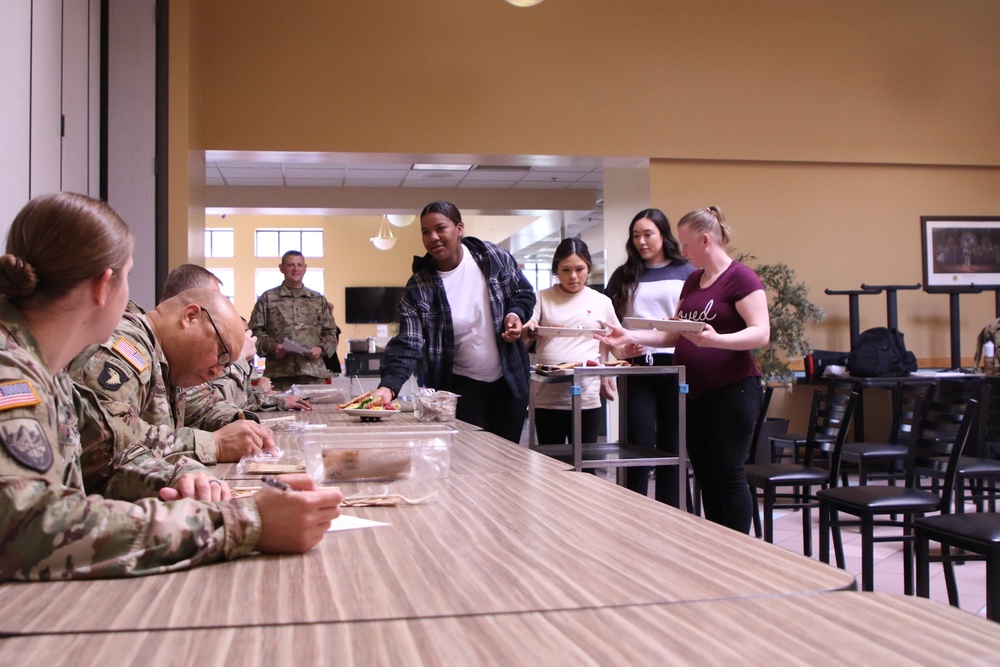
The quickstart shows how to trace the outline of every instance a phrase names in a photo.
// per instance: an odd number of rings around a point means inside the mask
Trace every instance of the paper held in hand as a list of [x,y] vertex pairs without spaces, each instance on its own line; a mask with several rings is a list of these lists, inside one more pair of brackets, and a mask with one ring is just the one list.
[[623,321],[624,326],[629,329],[637,330],[642,329],[651,329],[669,332],[699,332],[703,330],[705,326],[704,322],[693,321],[689,320],[672,320],[650,319],[631,317],[626,317]]
[[312,350],[298,344],[286,337],[282,342],[282,346],[286,352],[302,354],[308,354]]

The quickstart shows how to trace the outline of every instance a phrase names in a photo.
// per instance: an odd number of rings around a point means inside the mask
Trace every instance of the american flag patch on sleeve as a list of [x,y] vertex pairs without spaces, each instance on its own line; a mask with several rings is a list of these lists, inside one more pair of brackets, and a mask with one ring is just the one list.
[[0,410],[4,410],[12,408],[32,406],[42,401],[33,388],[30,382],[26,380],[19,380],[0,383]]
[[127,339],[121,338],[112,346],[115,351],[140,372],[144,370],[148,367],[149,363],[136,347],[131,344]]

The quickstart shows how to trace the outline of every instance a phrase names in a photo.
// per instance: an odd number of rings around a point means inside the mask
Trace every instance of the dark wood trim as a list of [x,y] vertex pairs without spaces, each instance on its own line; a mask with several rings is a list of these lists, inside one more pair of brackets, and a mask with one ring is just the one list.
[[155,234],[154,241],[155,265],[154,269],[155,281],[155,299],[159,301],[162,286],[168,273],[169,222],[168,189],[169,61],[169,0],[157,0],[156,6],[156,120],[155,161],[156,165],[155,182]]

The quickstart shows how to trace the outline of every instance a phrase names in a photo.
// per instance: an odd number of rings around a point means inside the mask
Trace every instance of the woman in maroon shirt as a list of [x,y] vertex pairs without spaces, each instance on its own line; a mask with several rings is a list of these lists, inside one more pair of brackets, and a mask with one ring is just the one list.
[[682,290],[677,318],[704,322],[706,326],[699,332],[670,333],[655,331],[628,331],[615,327],[605,342],[615,346],[633,342],[646,345],[675,346],[674,363],[686,366],[689,391],[687,402],[687,449],[696,478],[701,486],[704,512],[707,519],[745,533],[749,531],[752,515],[752,501],[746,481],[744,468],[755,422],[762,404],[761,374],[753,359],[752,350],[767,345],[770,334],[766,295],[762,283],[753,270],[732,258],[727,249],[732,234],[719,208],[710,207],[689,212],[677,223],[677,234],[683,255],[698,269],[688,277]]

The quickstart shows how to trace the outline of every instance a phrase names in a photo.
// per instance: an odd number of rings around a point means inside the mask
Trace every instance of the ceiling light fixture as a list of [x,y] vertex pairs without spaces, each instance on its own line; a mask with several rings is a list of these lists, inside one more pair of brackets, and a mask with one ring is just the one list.
[[412,215],[397,215],[387,214],[386,217],[390,224],[397,227],[405,227],[415,222],[416,216]]
[[468,171],[472,169],[473,165],[457,164],[432,164],[419,163],[411,165],[413,170],[444,171]]
[[519,7],[530,7],[538,4],[543,0],[506,0],[510,4]]
[[392,235],[391,227],[388,223],[389,219],[387,215],[383,215],[379,228],[378,233],[375,237],[371,237],[370,240],[376,249],[385,251],[390,249],[396,244],[396,238]]

